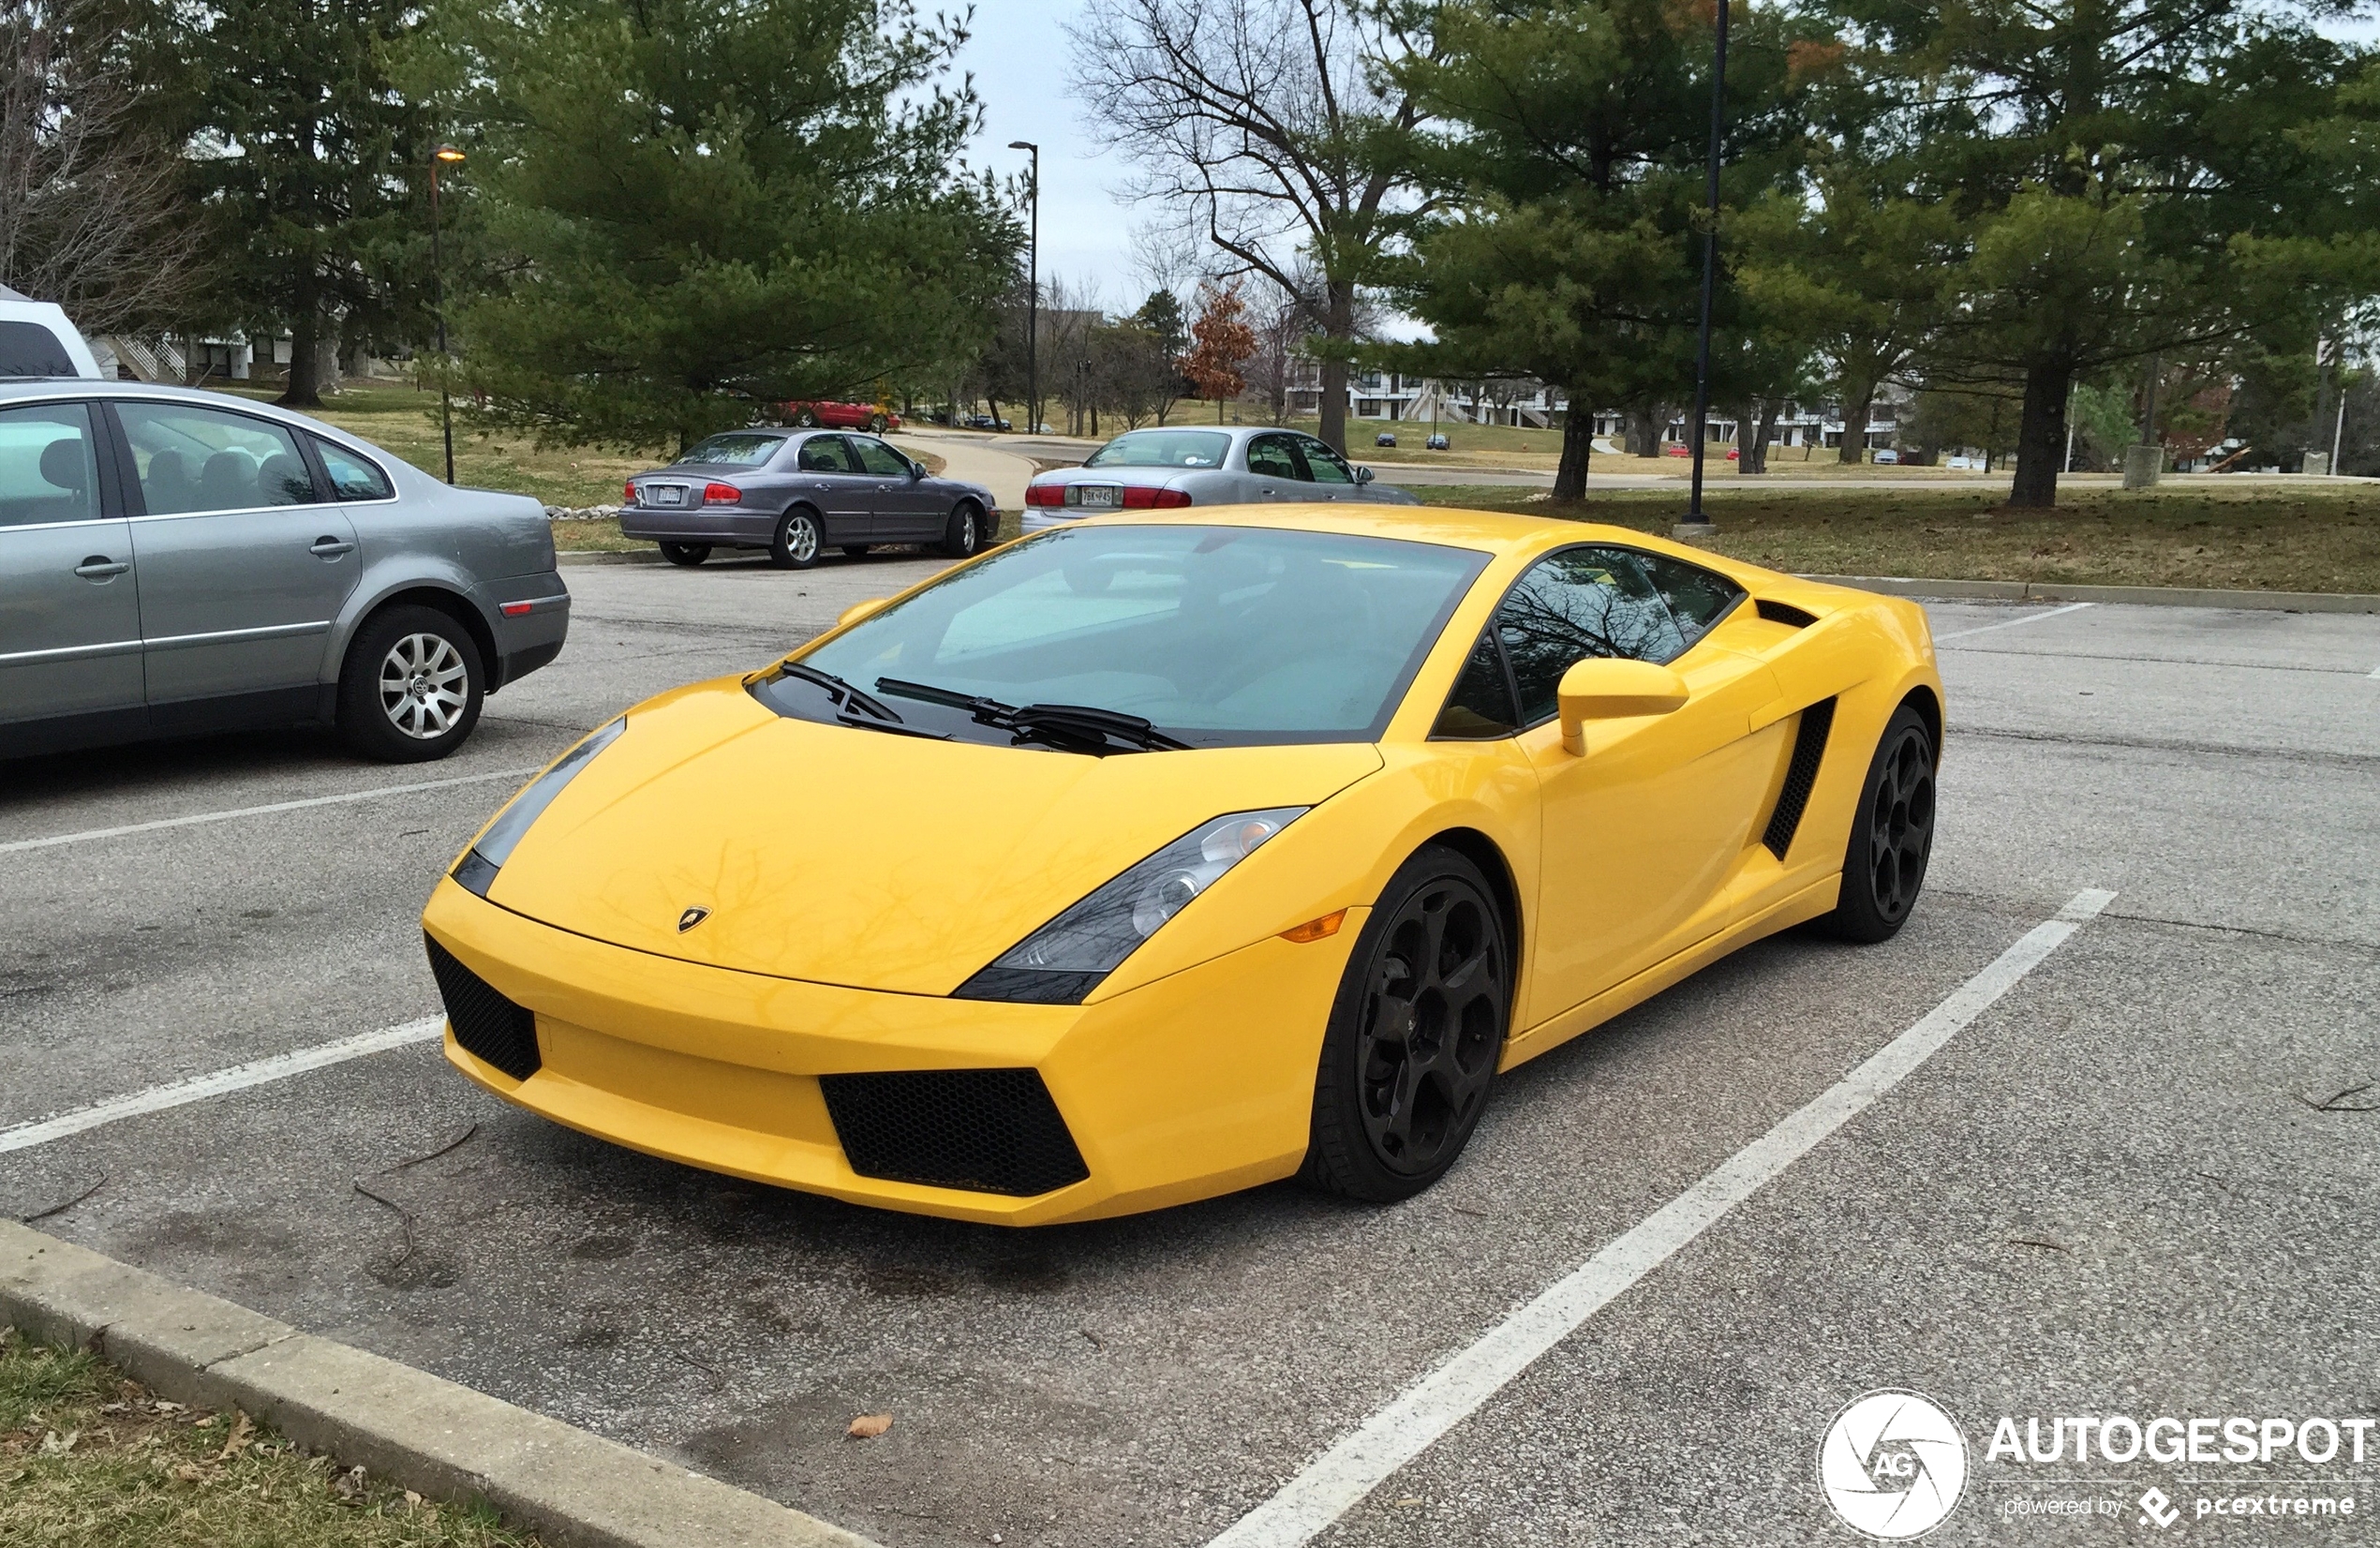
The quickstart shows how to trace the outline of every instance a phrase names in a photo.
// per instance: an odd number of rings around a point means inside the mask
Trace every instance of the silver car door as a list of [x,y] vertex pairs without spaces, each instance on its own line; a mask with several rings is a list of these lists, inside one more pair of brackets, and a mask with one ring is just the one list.
[[1251,438],[1246,444],[1245,463],[1254,485],[1254,499],[1266,501],[1295,501],[1312,498],[1312,491],[1307,488],[1303,469],[1292,448],[1292,437],[1286,433],[1271,433]]
[[0,723],[77,715],[116,713],[136,721],[144,714],[138,588],[128,524],[102,511],[97,438],[89,405],[61,401],[0,410]]
[[921,487],[907,458],[883,441],[870,436],[854,435],[846,438],[872,484],[870,497],[875,514],[875,542],[912,542],[941,533],[941,514],[927,509],[936,496]]
[[1315,438],[1300,435],[1291,439],[1312,487],[1307,490],[1304,498],[1321,500],[1356,499],[1359,485],[1351,467],[1325,443]]
[[154,720],[160,706],[238,694],[310,690],[321,682],[331,625],[362,572],[354,530],[342,507],[325,499],[289,428],[260,417],[179,402],[130,400],[110,404],[137,469],[139,506],[130,514],[143,629],[147,698]]

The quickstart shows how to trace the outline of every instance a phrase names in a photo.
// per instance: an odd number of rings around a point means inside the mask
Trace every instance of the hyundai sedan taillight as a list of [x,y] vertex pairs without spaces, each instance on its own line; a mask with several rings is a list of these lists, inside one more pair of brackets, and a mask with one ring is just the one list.
[[741,501],[741,491],[736,486],[721,483],[712,482],[706,484],[704,492],[704,503],[708,504],[736,504]]

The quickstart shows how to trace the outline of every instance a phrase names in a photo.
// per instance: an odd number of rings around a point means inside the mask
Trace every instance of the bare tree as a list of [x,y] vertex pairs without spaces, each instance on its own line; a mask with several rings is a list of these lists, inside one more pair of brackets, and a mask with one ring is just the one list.
[[202,234],[176,149],[144,129],[137,115],[136,82],[112,45],[115,36],[92,0],[0,0],[0,284],[63,306],[87,334],[162,330],[199,288]]
[[1140,166],[1135,196],[1195,213],[1213,245],[1233,260],[1233,272],[1258,274],[1293,292],[1302,257],[1323,279],[1316,318],[1321,372],[1320,438],[1344,452],[1348,355],[1358,334],[1358,290],[1376,275],[1383,251],[1413,211],[1399,180],[1376,154],[1382,140],[1412,130],[1424,115],[1414,98],[1385,84],[1377,62],[1414,46],[1382,13],[1341,0],[1092,0],[1081,23],[1072,27],[1075,89],[1083,101],[1097,103],[1096,133]]

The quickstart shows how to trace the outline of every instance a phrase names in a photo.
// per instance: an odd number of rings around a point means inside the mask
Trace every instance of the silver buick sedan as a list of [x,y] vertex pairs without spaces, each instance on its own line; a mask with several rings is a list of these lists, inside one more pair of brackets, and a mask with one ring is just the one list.
[[542,504],[527,497],[448,486],[347,433],[303,416],[216,393],[127,382],[62,379],[0,382],[0,758],[161,736],[308,722],[334,722],[358,753],[394,763],[442,758],[469,737],[485,696],[553,661],[564,646],[571,604]]
[[1408,505],[1421,503],[1404,490],[1374,484],[1371,469],[1351,466],[1317,438],[1271,426],[1141,428],[1118,436],[1092,454],[1081,467],[1041,472],[1029,483],[1021,529],[1030,532],[1111,510],[1267,502],[1306,503],[1334,500]]
[[656,542],[671,564],[700,565],[717,548],[766,549],[778,566],[803,569],[813,565],[830,543],[857,558],[880,543],[923,543],[959,559],[974,555],[997,527],[997,499],[980,484],[935,476],[887,443],[869,434],[761,427],[722,433],[697,443],[668,467],[630,479],[619,518],[622,536]]

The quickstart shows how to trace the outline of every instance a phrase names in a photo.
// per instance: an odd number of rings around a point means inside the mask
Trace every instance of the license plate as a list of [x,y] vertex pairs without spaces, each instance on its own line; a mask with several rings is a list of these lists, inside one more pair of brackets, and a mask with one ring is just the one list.
[[682,504],[684,491],[678,487],[669,486],[658,486],[651,490],[656,505],[678,506]]
[[1085,508],[1115,509],[1121,504],[1121,486],[1085,484],[1077,486],[1078,506]]

